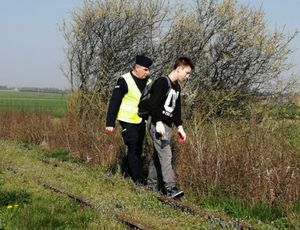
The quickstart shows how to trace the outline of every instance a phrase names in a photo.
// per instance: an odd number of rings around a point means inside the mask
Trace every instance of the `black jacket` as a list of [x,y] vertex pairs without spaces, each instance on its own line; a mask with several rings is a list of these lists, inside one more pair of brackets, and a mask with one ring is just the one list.
[[181,88],[178,82],[173,83],[170,79],[171,85],[171,90],[168,85],[167,79],[163,78],[158,78],[153,84],[151,88],[150,106],[151,110],[152,123],[154,124],[158,121],[161,121],[169,126],[175,125],[178,126],[182,124],[181,111],[181,101],[180,97],[181,93]]

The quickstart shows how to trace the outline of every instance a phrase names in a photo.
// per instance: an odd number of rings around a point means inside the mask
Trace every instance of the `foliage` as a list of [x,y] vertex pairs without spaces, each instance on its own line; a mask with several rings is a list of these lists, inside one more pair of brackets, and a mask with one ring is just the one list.
[[[66,24],[63,28],[68,49],[66,51],[70,69],[66,70],[67,77],[70,79],[72,85],[85,93],[89,90],[93,90],[99,93],[103,93],[107,96],[115,78],[128,69],[133,62],[136,54],[145,52],[152,54],[155,48],[154,40],[158,34],[158,30],[166,16],[164,2],[160,1],[120,0],[116,1],[108,0],[103,1],[84,1],[83,7],[74,11],[73,18],[73,22],[69,28]],[[141,15],[141,9],[144,9]]]
[[80,162],[81,160],[81,159],[77,157],[77,158],[71,155],[71,154],[68,150],[62,149],[57,149],[55,150],[49,151],[45,151],[45,153],[43,155],[48,158],[53,158],[58,160],[59,161],[65,161]]
[[278,135],[278,139],[280,142],[282,137],[287,143],[288,143],[300,152],[300,123],[298,122],[291,121],[289,122],[282,122],[276,127],[275,128],[279,131],[280,135]]
[[275,105],[269,104],[265,106],[267,111],[268,111],[270,117],[272,117],[275,119],[281,120],[284,119],[289,119],[293,120],[300,119],[300,107],[293,104],[289,104]]
[[93,98],[97,98],[106,104],[113,84],[121,74],[129,70],[137,53],[145,53],[154,59],[154,64],[151,71],[154,78],[167,73],[171,69],[175,58],[182,55],[190,56],[196,64],[196,68],[188,83],[183,86],[183,91],[185,95],[184,102],[186,106],[185,116],[190,117],[194,110],[200,108],[204,119],[216,115],[232,113],[236,115],[241,111],[251,98],[250,96],[260,91],[265,90],[276,81],[282,72],[290,67],[286,61],[287,57],[292,51],[288,45],[297,34],[285,35],[284,31],[276,30],[272,32],[267,30],[263,11],[238,4],[236,0],[219,1],[215,0],[197,0],[188,8],[178,2],[172,4],[163,0],[144,1],[140,0],[113,1],[109,0],[92,0],[85,1],[82,7],[74,11],[72,21],[62,27],[66,42],[66,57],[69,65],[62,69],[73,87],[82,93],[78,102],[82,109],[90,111],[96,109],[85,105]]
[[23,190],[16,190],[8,191],[1,189],[0,192],[0,207],[1,209],[4,205],[5,207],[12,204],[26,204],[31,202],[31,194],[30,194]]

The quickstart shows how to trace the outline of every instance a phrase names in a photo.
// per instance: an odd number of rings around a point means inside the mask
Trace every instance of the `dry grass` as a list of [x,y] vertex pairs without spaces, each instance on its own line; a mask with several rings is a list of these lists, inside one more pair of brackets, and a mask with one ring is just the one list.
[[[300,154],[284,140],[284,131],[277,128],[278,122],[267,120],[259,123],[254,120],[247,122],[216,121],[203,125],[199,125],[196,120],[186,122],[188,138],[187,142],[181,145],[175,145],[175,167],[178,180],[183,189],[195,191],[199,197],[203,194],[217,191],[236,196],[251,203],[263,202],[272,205],[278,205],[287,208],[299,199],[300,187]],[[123,144],[118,129],[113,136],[105,134],[104,117],[105,105],[98,114],[94,113],[79,114],[75,109],[69,109],[69,113],[64,117],[57,120],[46,114],[11,111],[0,111],[0,139],[26,140],[50,149],[66,149],[82,158],[89,163],[100,163],[106,165],[114,165],[118,162],[123,151]],[[147,150],[149,151],[150,147],[148,143]]]
[[279,133],[285,131],[276,129],[276,122],[266,121],[258,124],[253,121],[244,124],[232,122],[228,122],[224,123],[216,121],[196,129],[192,128],[188,131],[190,137],[189,141],[180,148],[176,148],[176,169],[179,181],[186,187],[195,191],[200,195],[207,192],[214,192],[216,191],[236,196],[253,204],[259,202],[284,207],[288,207],[300,198],[300,154],[291,146],[284,141],[284,136]]
[[116,135],[108,135],[104,133],[103,121],[96,122],[94,119],[92,122],[95,126],[89,126],[89,121],[80,120],[75,114],[70,114],[63,118],[57,118],[53,119],[50,115],[39,113],[30,113],[19,111],[0,111],[0,139],[6,139],[19,140],[31,142],[35,144],[41,145],[41,147],[49,149],[66,149],[74,154],[79,156],[87,162],[92,163],[110,164],[116,161],[119,157],[121,146],[121,139],[118,134]]

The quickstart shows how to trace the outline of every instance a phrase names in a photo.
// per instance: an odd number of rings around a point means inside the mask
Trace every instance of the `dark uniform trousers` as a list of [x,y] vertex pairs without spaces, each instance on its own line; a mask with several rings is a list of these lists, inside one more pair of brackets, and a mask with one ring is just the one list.
[[127,154],[126,158],[130,176],[135,183],[143,183],[143,167],[142,160],[143,142],[145,134],[145,122],[143,121],[139,124],[134,124],[121,121],[120,120],[120,124],[122,128],[122,134],[123,140],[124,142],[127,147]]

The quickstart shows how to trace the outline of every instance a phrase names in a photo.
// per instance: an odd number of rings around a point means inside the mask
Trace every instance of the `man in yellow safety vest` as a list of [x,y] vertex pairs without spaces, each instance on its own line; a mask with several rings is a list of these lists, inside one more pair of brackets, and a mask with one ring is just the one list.
[[122,135],[124,142],[127,147],[127,151],[126,162],[129,170],[129,174],[133,181],[138,184],[144,184],[142,158],[141,158],[143,147],[143,142],[145,134],[145,121],[138,116],[138,104],[143,90],[151,81],[149,78],[149,68],[152,64],[152,60],[144,55],[136,55],[136,61],[131,71],[121,76],[118,80],[115,86],[109,103],[106,120],[106,132],[111,133],[114,131],[115,125],[115,121],[118,120],[122,128]]

